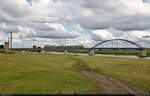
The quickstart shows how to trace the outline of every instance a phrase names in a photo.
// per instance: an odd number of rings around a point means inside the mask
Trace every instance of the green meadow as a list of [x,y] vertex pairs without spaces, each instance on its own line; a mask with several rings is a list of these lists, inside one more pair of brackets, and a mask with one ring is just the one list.
[[108,57],[90,56],[75,56],[76,60],[78,60],[81,65],[82,66],[88,70],[91,70],[96,72],[100,74],[103,74],[116,78],[126,81],[130,84],[135,86],[139,89],[143,90],[150,93],[150,60],[146,59],[142,59],[124,58]]
[[79,64],[83,67],[89,70],[91,70],[101,74],[105,74],[122,80],[126,81],[140,89],[145,91],[150,92],[150,60],[142,59],[117,58],[109,57],[84,56],[66,55],[43,54],[37,53],[27,53],[23,54],[19,53],[11,54],[2,54],[1,52],[0,57],[0,94],[76,94],[81,93],[79,94],[86,93],[88,94],[93,93],[102,93],[101,89],[97,88],[93,81],[87,78],[78,72],[78,66]]
[[44,54],[32,53],[28,53],[26,54],[0,54],[0,94],[48,94],[52,93],[53,94],[62,94],[67,93],[65,94],[82,93],[99,93],[99,89],[95,87],[91,80],[89,80],[78,72],[77,73],[76,68],[74,65],[75,61],[71,59],[64,55],[58,55]]

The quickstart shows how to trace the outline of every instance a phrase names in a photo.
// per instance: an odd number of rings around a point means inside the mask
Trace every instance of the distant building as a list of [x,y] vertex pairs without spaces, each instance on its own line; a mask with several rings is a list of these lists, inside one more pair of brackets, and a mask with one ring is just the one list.
[[5,42],[5,52],[8,53],[9,51],[9,42]]

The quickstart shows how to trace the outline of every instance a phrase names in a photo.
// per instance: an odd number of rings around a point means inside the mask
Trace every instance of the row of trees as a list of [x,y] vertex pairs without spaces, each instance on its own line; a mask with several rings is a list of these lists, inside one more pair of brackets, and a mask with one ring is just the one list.
[[[44,49],[49,49],[62,48],[70,48],[77,49],[84,48],[84,46],[82,45],[74,45],[66,46],[60,45],[62,46],[49,45],[45,45],[43,48]],[[42,49],[40,46],[33,45],[33,52],[41,52]]]
[[[43,48],[44,49],[48,49],[61,48],[72,48],[76,49],[80,48],[84,48],[84,46],[82,45],[74,45],[66,46],[60,45],[62,46],[49,45],[45,45]],[[41,52],[42,49],[40,46],[33,45],[33,51],[36,52]]]
[[[58,48],[84,48],[84,46],[82,45],[77,45],[63,46],[64,45],[60,46],[50,45],[45,45],[43,48],[44,49]],[[40,50],[43,49],[39,46],[33,45],[33,51],[42,51]],[[1,46],[0,44],[0,49],[3,49],[4,47],[3,43]]]
[[46,45],[42,48],[46,49],[57,48],[73,48],[77,49],[80,48],[84,48],[84,46],[82,45],[75,45],[65,46],[61,45],[61,46],[50,45]]
[[38,47],[35,45],[33,45],[33,51],[36,52],[41,52],[41,48],[42,49],[39,45]]

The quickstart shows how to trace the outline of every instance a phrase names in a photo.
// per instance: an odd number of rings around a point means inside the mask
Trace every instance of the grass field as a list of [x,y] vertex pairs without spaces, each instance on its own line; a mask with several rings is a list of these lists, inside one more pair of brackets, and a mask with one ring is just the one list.
[[15,54],[0,54],[0,94],[48,94],[52,93],[56,94],[71,93],[102,93],[98,91],[100,91],[93,82],[82,75],[77,71],[77,65],[79,64],[85,68],[89,70],[92,70],[99,73],[106,74],[110,76],[118,78],[126,81],[133,85],[134,85],[138,88],[148,92],[150,92],[150,60],[142,59],[117,58],[109,57],[84,56],[62,55],[43,54],[37,53],[27,53],[25,54],[17,53]]
[[65,94],[72,93],[99,93],[99,89],[95,87],[91,80],[89,80],[76,71],[76,66],[74,66],[75,61],[63,55],[53,55],[47,54],[30,53],[26,54],[0,54],[0,94],[47,94],[52,93],[56,94],[60,94],[67,93]]
[[[111,51],[108,50],[104,50],[106,51],[98,51],[94,52],[97,54],[101,54],[114,55],[134,55],[138,56],[139,55],[139,51],[137,50],[126,50],[120,51],[122,50],[113,51],[109,50]],[[73,51],[73,53],[88,53],[88,51]],[[147,56],[149,56],[150,58],[150,50],[147,50]]]
[[105,74],[109,76],[110,76],[121,79],[122,80],[126,81],[140,89],[150,93],[150,60],[142,59],[135,59],[123,58],[107,57],[89,56],[74,56],[78,62],[82,62],[80,64],[85,68],[89,69],[87,70],[92,70],[98,73]]

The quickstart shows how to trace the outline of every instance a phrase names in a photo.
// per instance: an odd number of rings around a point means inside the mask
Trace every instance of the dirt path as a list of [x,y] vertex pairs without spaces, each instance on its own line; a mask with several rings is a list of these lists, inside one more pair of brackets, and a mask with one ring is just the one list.
[[99,90],[105,94],[111,94],[109,93],[114,94],[112,93],[117,94],[122,93],[123,95],[123,93],[138,94],[144,93],[144,92],[139,90],[135,87],[131,85],[130,85],[126,82],[118,79],[107,76],[106,75],[98,74],[97,73],[85,70],[84,69],[79,67],[79,69],[80,73],[81,73],[90,79],[94,81],[94,82],[97,86],[98,87],[101,89]]

